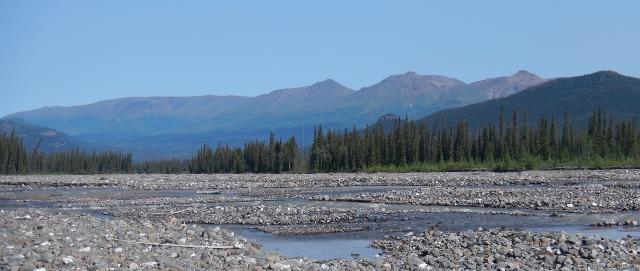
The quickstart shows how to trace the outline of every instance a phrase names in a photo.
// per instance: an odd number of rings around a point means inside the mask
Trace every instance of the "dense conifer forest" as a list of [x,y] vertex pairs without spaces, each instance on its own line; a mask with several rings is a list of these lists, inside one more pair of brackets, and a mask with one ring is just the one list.
[[70,151],[55,151],[48,153],[39,150],[39,143],[33,150],[28,152],[21,137],[16,136],[13,130],[9,136],[4,132],[0,138],[0,174],[52,173],[79,174],[118,173],[125,173],[130,172],[132,164],[132,155],[110,150],[97,153],[94,151],[90,154],[78,148]]
[[587,127],[576,127],[566,112],[561,120],[541,118],[536,122],[530,122],[526,112],[522,113],[515,110],[507,114],[503,107],[498,121],[470,131],[466,121],[449,122],[445,119],[432,124],[399,118],[388,132],[381,124],[361,130],[329,130],[325,132],[321,126],[314,130],[313,142],[308,156],[301,155],[295,137],[291,137],[285,142],[271,134],[269,142],[257,141],[246,143],[243,148],[219,144],[215,149],[205,145],[195,153],[191,159],[152,161],[133,164],[131,154],[109,151],[88,154],[79,149],[69,151],[45,153],[36,148],[28,153],[21,138],[12,133],[8,137],[5,132],[0,138],[0,174],[53,173],[83,174],[106,173],[230,173],[343,172],[408,171],[438,171],[484,169],[500,171],[545,168],[585,168],[636,167],[640,165],[640,140],[636,120],[617,121],[613,115],[608,115],[604,109],[598,109],[590,116]]
[[323,133],[321,126],[316,130],[309,160],[309,170],[316,172],[359,171],[438,171],[475,169],[504,170],[514,170],[563,167],[576,168],[596,168],[640,165],[640,152],[638,141],[637,120],[625,121],[617,121],[603,109],[597,109],[591,116],[586,129],[574,126],[569,115],[565,113],[563,120],[541,118],[531,126],[526,113],[521,118],[521,113],[515,110],[507,117],[503,109],[496,125],[491,123],[469,132],[466,120],[460,120],[454,124],[449,124],[446,120],[432,125],[407,119],[403,120],[398,119],[391,131],[384,131],[383,125],[365,129],[364,135],[354,129],[352,132],[334,130]]
[[275,135],[271,133],[269,142],[257,141],[246,143],[243,148],[239,147],[230,147],[219,143],[215,150],[205,144],[191,159],[181,160],[175,159],[171,160],[153,161],[149,161],[133,165],[134,171],[141,173],[203,173],[207,174],[214,173],[268,173],[301,172],[300,165],[301,158],[298,153],[298,146],[296,142],[295,136],[291,136],[284,144],[281,139],[276,140]]

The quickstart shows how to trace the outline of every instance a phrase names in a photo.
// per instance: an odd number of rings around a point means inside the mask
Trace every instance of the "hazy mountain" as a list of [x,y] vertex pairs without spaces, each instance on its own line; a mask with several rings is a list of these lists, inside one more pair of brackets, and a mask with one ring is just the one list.
[[22,137],[27,150],[30,151],[34,149],[36,145],[40,142],[39,150],[47,152],[55,151],[64,151],[74,149],[80,145],[77,140],[65,134],[49,128],[30,124],[24,120],[20,119],[10,119],[5,120],[0,120],[0,133],[5,133],[8,137],[13,130],[17,136]]
[[610,71],[602,71],[587,75],[567,78],[559,78],[527,89],[506,97],[494,99],[458,108],[445,110],[430,115],[420,120],[432,124],[436,122],[441,123],[444,119],[449,123],[456,123],[461,119],[465,119],[471,128],[490,123],[498,124],[501,107],[504,106],[505,116],[510,122],[514,109],[518,109],[520,121],[523,121],[526,110],[530,122],[536,122],[543,117],[549,119],[555,117],[561,124],[564,120],[564,114],[566,110],[575,125],[585,125],[593,112],[599,108],[605,109],[607,114],[613,114],[617,120],[628,120],[640,116],[640,79],[621,75]]
[[346,87],[331,79],[326,80],[315,84],[311,86],[296,88],[276,90],[268,94],[261,95],[256,98],[262,102],[269,102],[277,105],[286,107],[298,104],[308,104],[334,102],[335,101],[346,97],[356,92],[353,90]]
[[233,146],[258,139],[267,140],[271,130],[279,137],[286,138],[295,134],[300,145],[311,144],[313,126],[323,125],[325,129],[363,128],[368,124],[373,124],[381,115],[392,113],[402,117],[419,118],[437,111],[483,101],[492,97],[500,97],[540,83],[546,80],[525,71],[521,71],[512,76],[494,78],[468,84],[456,79],[435,75],[420,75],[413,72],[390,76],[376,84],[354,91],[332,80],[326,80],[310,86],[277,90],[256,97],[222,96],[213,95],[194,97],[144,97],[124,98],[101,101],[92,104],[66,107],[48,107],[12,114],[5,118],[21,118],[35,124],[55,128],[93,146],[106,148],[110,147],[133,152],[136,160],[178,157],[187,157],[204,144],[228,143]]
[[487,79],[469,84],[468,88],[475,90],[478,90],[488,99],[503,97],[513,94],[531,86],[540,84],[546,82],[547,80],[539,77],[536,75],[523,70],[522,70],[511,76]]

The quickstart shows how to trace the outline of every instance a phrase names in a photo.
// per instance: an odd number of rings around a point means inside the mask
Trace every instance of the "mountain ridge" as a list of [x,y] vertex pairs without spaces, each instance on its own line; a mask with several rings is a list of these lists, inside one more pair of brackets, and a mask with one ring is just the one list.
[[[183,149],[197,150],[203,143],[215,144],[219,141],[240,145],[253,139],[266,140],[270,130],[281,136],[295,135],[300,139],[306,126],[311,132],[312,127],[321,125],[327,129],[341,129],[372,124],[382,115],[392,113],[401,116],[408,115],[412,118],[419,118],[439,110],[465,105],[486,100],[487,89],[512,77],[499,77],[494,80],[495,84],[485,83],[483,87],[472,87],[458,79],[437,75],[419,75],[413,71],[402,74],[390,76],[373,85],[356,90],[350,89],[331,79],[324,80],[308,86],[275,90],[255,97],[210,95],[181,97],[134,97],[105,100],[90,104],[67,107],[49,107],[11,114],[5,117],[20,117],[38,125],[54,128],[90,144],[116,143],[124,150],[137,148],[146,141],[153,141],[154,137],[165,138],[163,148],[156,153],[142,154],[142,159],[173,158],[173,151]],[[180,136],[187,140],[171,142]],[[533,81],[522,85],[535,85],[539,81]],[[210,140],[203,140],[207,134],[212,135]],[[134,157],[141,157],[140,153],[134,153]],[[540,81],[546,80],[538,77]]]
[[314,84],[310,86],[295,88],[291,88],[276,90],[269,93],[257,96],[256,98],[274,101],[281,104],[282,103],[297,101],[302,101],[306,103],[320,101],[325,102],[335,100],[354,93],[357,91],[348,88],[331,79],[328,79]]

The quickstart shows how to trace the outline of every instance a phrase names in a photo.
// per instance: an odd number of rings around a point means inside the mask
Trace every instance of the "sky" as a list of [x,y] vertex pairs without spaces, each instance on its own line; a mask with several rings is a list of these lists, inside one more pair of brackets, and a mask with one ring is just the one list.
[[419,74],[444,75],[469,83],[488,78],[512,75],[519,70],[526,70],[545,78],[577,76],[604,70],[612,70],[628,76],[640,77],[640,1],[376,1],[287,1],[32,1],[0,1],[0,117],[16,112],[32,110],[45,106],[71,106],[124,97],[224,95],[257,96],[279,89],[307,86],[330,78],[355,90],[375,84],[389,76],[413,71]]

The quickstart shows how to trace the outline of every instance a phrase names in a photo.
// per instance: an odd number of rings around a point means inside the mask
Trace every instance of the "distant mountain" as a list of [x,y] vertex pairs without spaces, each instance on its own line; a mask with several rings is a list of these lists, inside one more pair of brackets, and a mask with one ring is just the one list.
[[505,118],[510,121],[515,108],[518,109],[520,121],[522,122],[526,111],[530,122],[536,122],[543,117],[549,120],[554,116],[560,125],[564,120],[564,114],[566,110],[575,125],[585,125],[593,112],[599,108],[605,109],[607,114],[613,114],[617,120],[629,120],[640,116],[640,79],[621,75],[610,71],[603,71],[583,76],[556,79],[527,89],[506,97],[494,99],[453,109],[443,110],[420,119],[431,124],[445,120],[449,123],[457,123],[459,119],[464,119],[468,122],[470,129],[491,123],[498,124],[501,107],[504,106]]
[[539,77],[536,75],[523,70],[522,70],[511,76],[487,79],[475,82],[468,85],[468,89],[478,90],[488,99],[492,99],[501,97],[505,97],[525,89],[531,86],[540,84],[546,82],[547,80]]
[[48,152],[55,151],[64,151],[74,149],[80,145],[77,140],[65,134],[49,128],[30,124],[24,120],[20,119],[13,119],[11,120],[0,120],[0,133],[5,133],[8,137],[12,131],[15,131],[16,136],[23,138],[24,143],[27,151],[32,151],[40,140],[40,145],[38,150]]
[[266,102],[268,102],[283,106],[293,105],[297,103],[302,104],[324,103],[331,102],[344,98],[356,92],[353,90],[346,87],[331,79],[327,79],[327,80],[317,83],[311,86],[297,88],[276,90],[268,94],[258,96],[257,99]]
[[278,137],[287,138],[294,133],[300,146],[311,144],[313,127],[322,125],[324,129],[364,128],[368,124],[373,124],[381,115],[392,113],[402,117],[419,118],[437,111],[484,101],[490,98],[501,97],[547,81],[523,70],[512,76],[494,78],[468,84],[456,79],[437,75],[420,75],[413,72],[390,76],[376,84],[355,91],[329,79],[310,86],[277,90],[256,97],[222,96],[213,95],[194,97],[144,97],[124,98],[101,101],[92,104],[66,107],[48,107],[12,114],[4,118],[21,118],[35,124],[54,128],[69,134],[81,141],[99,148],[114,148],[133,153],[136,160],[144,160],[179,157],[188,157],[204,144],[214,145],[219,142],[238,145],[255,140],[266,140],[272,130]]

